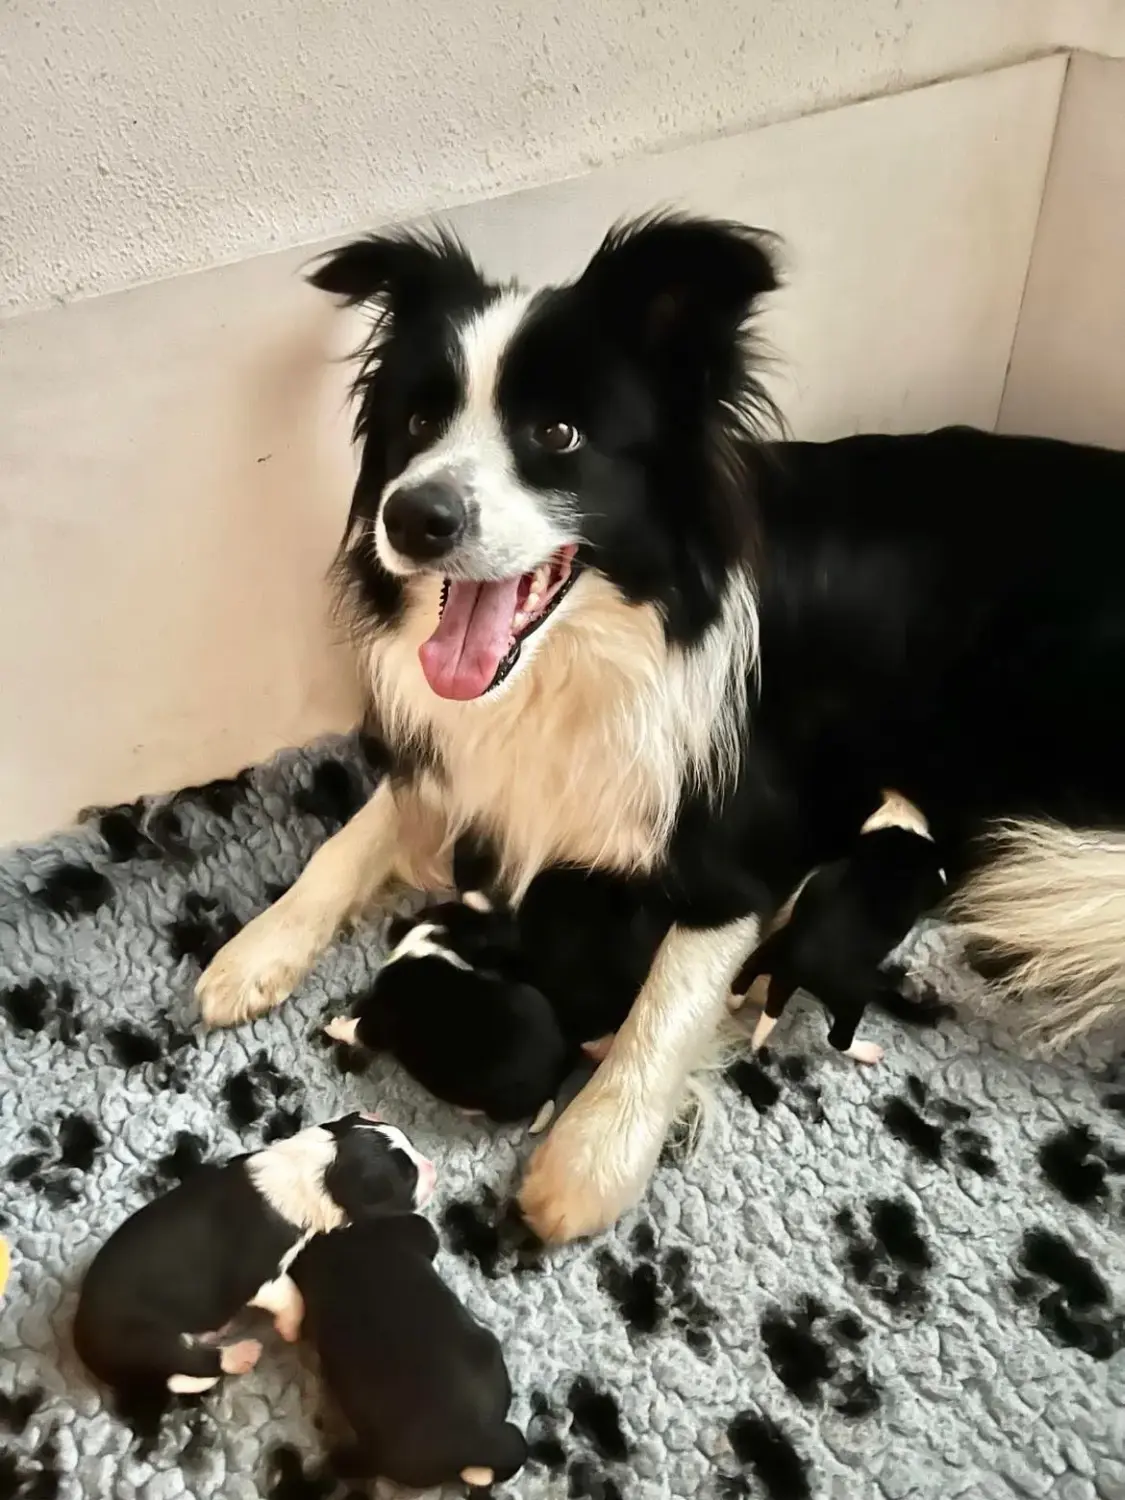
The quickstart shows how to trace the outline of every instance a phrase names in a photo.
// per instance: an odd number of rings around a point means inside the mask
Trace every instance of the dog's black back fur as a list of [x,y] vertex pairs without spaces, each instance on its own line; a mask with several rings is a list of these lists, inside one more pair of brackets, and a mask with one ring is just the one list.
[[747,462],[761,515],[760,603],[762,675],[738,789],[717,813],[690,796],[683,807],[668,870],[679,919],[704,924],[754,910],[773,911],[810,867],[842,855],[881,786],[894,785],[923,810],[956,878],[974,863],[986,820],[1031,815],[1102,827],[1125,823],[1125,780],[1119,773],[1125,738],[1125,700],[1115,688],[1125,670],[1125,596],[1117,563],[1125,548],[1125,455],[1055,442],[950,429],[914,437],[856,437],[831,444],[787,444]]
[[358,1446],[352,1458],[356,1474],[377,1475],[420,1490],[456,1480],[465,1467],[488,1467],[501,1482],[516,1472],[526,1459],[526,1444],[517,1427],[507,1421],[512,1389],[500,1346],[494,1335],[475,1321],[432,1268],[439,1241],[431,1224],[417,1215],[402,1215],[320,1236],[298,1257],[291,1272],[305,1300],[305,1332],[318,1351],[324,1380],[355,1434]]

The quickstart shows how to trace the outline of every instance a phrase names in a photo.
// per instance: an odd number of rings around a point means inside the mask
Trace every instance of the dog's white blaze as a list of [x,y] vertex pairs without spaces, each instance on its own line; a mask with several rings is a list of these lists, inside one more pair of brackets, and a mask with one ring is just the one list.
[[[440,476],[454,482],[475,513],[475,533],[451,558],[450,569],[456,577],[500,580],[532,571],[568,542],[577,541],[574,531],[576,504],[572,497],[530,489],[520,482],[497,404],[497,390],[504,354],[527,314],[533,296],[525,291],[508,291],[462,326],[458,338],[463,400],[444,433],[406,466],[385,490],[384,500],[397,491]],[[386,567],[400,576],[416,571],[415,565],[396,552],[387,535],[381,512],[376,525],[376,551]]]
[[312,1126],[253,1155],[246,1164],[246,1169],[256,1189],[273,1209],[289,1222],[303,1231],[315,1233],[327,1232],[344,1224],[344,1213],[324,1189],[324,1172],[336,1157],[336,1139],[321,1126]]
[[437,923],[421,922],[408,931],[388,956],[384,968],[402,960],[425,958],[437,958],[463,970],[469,970],[471,966],[457,954],[434,939],[436,934],[441,934],[445,931]]
[[485,893],[477,891],[469,891],[463,895],[462,900],[464,905],[475,911],[486,914],[493,910],[493,904]]

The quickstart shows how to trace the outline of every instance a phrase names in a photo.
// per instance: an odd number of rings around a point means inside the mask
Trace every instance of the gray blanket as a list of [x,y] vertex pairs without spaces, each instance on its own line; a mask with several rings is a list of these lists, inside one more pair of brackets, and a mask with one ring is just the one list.
[[[1030,1059],[970,1016],[925,1033],[873,1016],[864,1031],[888,1045],[886,1062],[870,1072],[828,1054],[815,1007],[786,1019],[766,1063],[743,1061],[716,1078],[712,1127],[695,1156],[666,1155],[642,1207],[601,1240],[545,1256],[521,1238],[505,1208],[530,1142],[522,1130],[489,1130],[433,1102],[387,1063],[356,1074],[314,1032],[377,968],[382,950],[378,921],[340,942],[282,1010],[242,1030],[204,1035],[193,1013],[192,986],[206,955],[290,881],[372,780],[355,742],[282,756],[247,776],[103,815],[38,847],[9,851],[0,864],[0,1232],[12,1247],[13,1273],[0,1302],[0,1497],[173,1500],[177,1495],[313,1500],[350,1493],[323,1470],[316,1377],[301,1351],[271,1344],[257,1372],[169,1412],[156,1433],[135,1433],[107,1411],[68,1347],[69,1322],[83,1265],[121,1219],[207,1157],[228,1154],[361,1104],[401,1124],[440,1166],[432,1214],[443,1238],[439,1270],[503,1342],[534,1457],[503,1493],[529,1497],[762,1497],[767,1500],[1048,1496],[1055,1500],[1125,1500],[1125,1070],[1087,1052],[1052,1061]],[[970,989],[936,933],[921,933],[911,948],[915,970],[962,1003]]]

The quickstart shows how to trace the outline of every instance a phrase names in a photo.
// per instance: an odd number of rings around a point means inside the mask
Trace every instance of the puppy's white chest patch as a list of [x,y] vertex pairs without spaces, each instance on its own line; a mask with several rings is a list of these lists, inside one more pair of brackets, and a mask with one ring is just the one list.
[[445,931],[436,923],[421,922],[406,934],[388,956],[385,967],[406,959],[437,958],[465,971],[472,967],[455,952],[443,946],[436,938]]

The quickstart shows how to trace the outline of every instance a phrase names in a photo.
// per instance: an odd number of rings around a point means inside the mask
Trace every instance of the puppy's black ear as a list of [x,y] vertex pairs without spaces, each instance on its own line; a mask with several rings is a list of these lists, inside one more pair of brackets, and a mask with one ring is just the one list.
[[610,231],[580,279],[578,287],[595,295],[616,329],[652,352],[702,335],[735,334],[748,317],[757,299],[777,288],[779,281],[773,255],[775,241],[765,232],[735,223],[673,214],[659,214],[622,224]]
[[432,231],[394,232],[362,238],[328,253],[306,277],[313,286],[342,298],[346,305],[374,302],[395,321],[407,319],[436,305],[480,303],[489,288],[463,245],[450,233],[440,229]]

